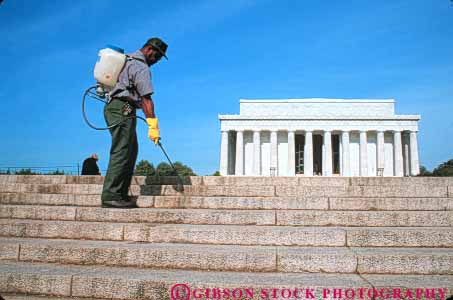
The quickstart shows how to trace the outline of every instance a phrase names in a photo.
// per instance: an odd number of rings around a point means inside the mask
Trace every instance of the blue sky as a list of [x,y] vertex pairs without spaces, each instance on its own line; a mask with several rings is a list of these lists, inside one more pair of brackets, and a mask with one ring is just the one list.
[[[47,1],[5,0],[0,6],[0,94],[2,109],[0,133],[1,146],[0,166],[40,166],[75,165],[94,152],[99,153],[101,169],[107,169],[110,134],[90,129],[83,121],[81,113],[81,99],[83,91],[94,83],[92,72],[98,50],[109,44],[121,46],[129,52],[138,49],[149,37],[159,36],[169,44],[168,59],[152,67],[156,113],[159,119],[163,144],[172,159],[188,164],[200,175],[211,174],[218,169],[220,137],[218,114],[239,113],[239,98],[257,99],[288,98],[395,98],[397,114],[421,114],[419,141],[421,163],[430,169],[453,157],[453,2],[446,0],[321,1],[317,0],[247,1],[226,0],[160,1]],[[139,122],[137,129],[140,147],[138,160],[146,159],[156,164],[166,158],[147,138],[147,127]],[[90,118],[99,125],[104,125],[101,104],[93,103],[88,107]]]

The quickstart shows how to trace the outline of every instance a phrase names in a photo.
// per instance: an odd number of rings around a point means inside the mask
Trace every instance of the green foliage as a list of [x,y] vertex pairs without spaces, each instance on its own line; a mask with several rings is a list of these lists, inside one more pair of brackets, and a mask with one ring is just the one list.
[[174,166],[180,176],[196,176],[196,175],[190,167],[178,161],[174,163]]
[[[133,175],[140,176],[177,176],[170,164],[163,162],[159,163],[156,168],[147,160],[141,160],[137,165]],[[190,167],[180,162],[174,162],[174,166],[180,176],[197,176]]]
[[15,171],[15,175],[36,175],[39,173],[34,172],[29,168],[25,168],[27,169],[21,169],[17,171]]
[[211,175],[213,176],[220,176],[220,172],[218,171],[216,171],[216,172]]
[[156,171],[154,167],[149,161],[145,160],[141,160],[136,166],[134,173],[135,176],[154,176],[156,173]]
[[57,170],[49,173],[46,175],[65,175],[65,173],[62,169],[61,172],[58,168]]
[[450,160],[441,164],[433,170],[432,174],[434,175],[432,176],[438,176],[442,177],[449,176],[453,176],[453,159]]
[[176,175],[173,170],[171,166],[167,163],[166,162],[162,162],[157,166],[156,171],[158,176],[174,176]]
[[420,172],[418,176],[433,176],[432,172],[429,171],[426,167],[422,166],[420,166]]
[[[170,164],[169,164],[165,162],[160,162],[156,169],[156,171],[158,176],[176,176],[176,174]],[[176,162],[175,161],[174,166],[180,176],[196,176],[196,175],[191,168],[184,164],[180,162]]]

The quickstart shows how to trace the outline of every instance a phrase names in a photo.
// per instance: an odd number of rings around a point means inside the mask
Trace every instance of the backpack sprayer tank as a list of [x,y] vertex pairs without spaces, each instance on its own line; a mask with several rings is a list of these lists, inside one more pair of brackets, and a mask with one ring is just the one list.
[[94,77],[99,84],[106,90],[110,90],[114,87],[118,80],[119,75],[125,64],[127,59],[123,49],[117,47],[111,46],[107,46],[108,48],[101,49],[99,52],[99,58],[95,65],[94,70]]

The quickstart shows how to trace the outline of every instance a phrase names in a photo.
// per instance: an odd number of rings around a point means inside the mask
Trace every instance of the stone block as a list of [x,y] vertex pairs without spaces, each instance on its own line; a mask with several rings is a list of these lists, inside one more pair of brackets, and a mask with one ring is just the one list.
[[9,243],[5,241],[0,240],[0,260],[18,260],[19,256],[19,244],[15,243]]
[[192,196],[235,196],[239,197],[241,196],[245,197],[256,196],[275,196],[274,186],[207,186],[203,185],[197,186],[184,186],[182,190],[177,188],[177,186],[170,186],[166,185],[158,186],[149,185],[140,187],[141,190],[140,195],[162,196],[179,196],[183,195]]
[[206,209],[202,210],[188,209],[151,209],[153,208],[125,210],[98,208],[77,208],[77,221],[84,221],[107,222],[126,222],[140,223],[142,222],[155,223],[190,224],[225,224],[248,225],[271,225],[275,224],[275,213],[272,211],[261,211],[251,210],[247,211],[231,210],[216,210]]
[[101,240],[122,240],[123,234],[123,225],[121,224],[86,222],[58,221],[42,221],[20,220],[10,220],[0,219],[0,236],[9,237],[23,237],[46,238],[80,239]]
[[49,205],[58,206],[62,205],[79,206],[100,206],[101,202],[100,195],[86,195],[64,194],[52,194],[30,193],[0,193],[0,204],[14,204],[37,205]]
[[334,187],[328,186],[324,187],[310,186],[276,186],[276,196],[294,196],[317,197],[447,197],[447,187],[429,186],[358,186],[340,187],[342,186]]
[[71,296],[71,276],[64,274],[51,274],[45,269],[39,269],[34,266],[31,266],[22,264],[5,262],[0,262],[0,268],[3,272],[0,272],[0,293],[11,293],[34,294],[39,294],[51,296]]
[[[297,185],[304,186],[310,186],[331,187],[346,187],[350,185],[350,178],[346,177],[297,177],[298,179]],[[292,186],[296,186],[296,185],[292,185]]]
[[312,210],[296,211],[277,211],[277,225],[302,226],[351,226],[355,227],[362,226],[376,227],[397,226],[401,227],[414,226],[418,226],[422,227],[426,226],[449,227],[453,226],[453,211],[362,211],[322,211]]
[[281,197],[328,197],[335,196],[339,197],[348,195],[347,191],[348,191],[347,187],[328,186],[322,187],[324,186],[276,186],[276,196]]
[[209,270],[262,272],[275,271],[276,259],[274,248],[228,246],[165,244],[128,244],[116,242],[104,242],[72,241],[68,242],[57,240],[58,241],[25,242],[21,242],[21,261],[28,261],[65,264],[123,266],[143,268]]
[[[179,197],[175,196],[155,196],[155,208],[183,208],[206,209],[290,209],[320,209],[324,210],[328,209],[328,198],[316,197],[213,197],[191,196],[183,196]],[[141,207],[144,205],[142,201],[137,203]]]
[[334,247],[330,248],[315,248],[307,247],[305,248],[297,247],[295,248],[278,248],[277,252],[278,272],[285,272],[334,273],[355,273],[357,266],[357,260],[354,253],[345,247],[339,248]]
[[351,228],[346,229],[347,231],[347,245],[354,247],[442,247],[453,248],[453,233],[451,228],[425,228],[421,227],[415,228],[407,228],[395,227],[393,228],[359,228],[355,229]]
[[329,198],[330,210],[374,210],[372,211],[380,210],[432,210],[453,210],[453,199],[449,198],[413,198],[407,197],[401,198],[338,198],[333,197]]
[[[438,300],[445,299],[453,293],[453,276],[443,275],[445,276],[417,275],[379,275],[365,274],[361,276],[377,289],[388,287],[394,287],[401,290],[401,294],[406,299],[434,299]],[[407,290],[409,290],[411,294],[406,294]],[[417,297],[417,291],[419,294]],[[397,298],[392,296],[394,299]]]
[[453,185],[449,186],[448,187],[448,197],[453,198]]
[[434,186],[442,186],[453,185],[453,178],[445,177],[351,177],[351,185],[366,186],[427,186],[425,185]]
[[46,220],[75,220],[76,207],[66,207],[44,206],[34,206],[12,205],[2,205],[0,208],[0,218],[17,219],[23,219]]
[[256,245],[319,246],[345,246],[345,230],[334,228],[305,228],[265,226],[247,227],[249,226],[219,225],[168,225],[134,224],[127,224],[125,227],[125,240],[134,241],[141,241],[159,243],[182,243],[217,244]]
[[449,249],[435,248],[419,248],[421,249],[405,248],[354,248],[353,251],[357,254],[358,260],[358,267],[357,271],[362,274],[405,274],[438,275],[453,275],[453,250]]
[[298,177],[279,177],[257,176],[256,177],[250,176],[242,176],[238,177],[232,176],[203,176],[203,184],[210,186],[273,186],[285,186],[298,185],[299,179]]
[[[39,278],[49,277],[72,278],[71,293],[72,297],[108,299],[156,299],[161,300],[170,299],[170,288],[177,283],[184,283],[192,290],[202,288],[214,288],[245,291],[245,287],[254,294],[250,299],[262,299],[261,290],[272,293],[271,288],[276,288],[280,291],[285,288],[287,292],[296,288],[305,295],[303,288],[309,287],[316,296],[322,297],[322,290],[340,287],[349,288],[371,287],[368,283],[358,276],[353,274],[310,274],[253,273],[243,272],[219,272],[213,271],[205,272],[186,270],[161,270],[157,269],[151,270],[134,268],[78,266],[65,266],[53,264],[35,264],[27,267],[22,263],[16,263],[10,267],[2,265],[2,270],[6,270],[1,276],[5,277],[14,274],[31,274]],[[51,296],[53,291],[39,291],[46,296]],[[0,279],[0,292],[5,284]],[[31,289],[21,289],[29,292]]]
[[349,191],[350,196],[365,197],[447,197],[447,186],[438,186],[416,185],[393,186],[389,185],[383,185],[381,186],[350,186]]

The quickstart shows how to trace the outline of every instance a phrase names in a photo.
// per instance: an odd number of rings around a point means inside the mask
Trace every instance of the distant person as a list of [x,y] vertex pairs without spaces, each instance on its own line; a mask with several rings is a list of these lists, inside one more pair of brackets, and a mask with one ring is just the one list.
[[84,160],[82,168],[82,174],[80,175],[101,175],[99,168],[97,164],[98,159],[98,155],[96,154],[92,154],[91,157],[88,158]]

